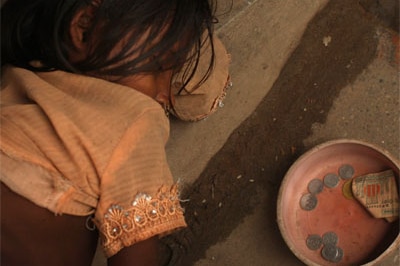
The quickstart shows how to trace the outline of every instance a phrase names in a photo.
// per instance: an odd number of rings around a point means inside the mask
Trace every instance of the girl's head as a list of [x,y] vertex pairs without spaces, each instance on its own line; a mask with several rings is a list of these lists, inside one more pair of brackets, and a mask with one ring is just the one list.
[[[159,73],[169,70],[178,70],[184,65],[189,66],[188,80],[193,75],[201,46],[207,37],[212,49],[212,29],[214,21],[213,11],[213,4],[208,0],[9,0],[2,6],[1,15],[1,47],[2,65],[9,64],[38,71],[61,70],[95,76],[121,78],[138,74]],[[41,62],[40,67],[35,67],[30,63],[37,60]],[[209,64],[211,69],[213,62],[214,52]]]

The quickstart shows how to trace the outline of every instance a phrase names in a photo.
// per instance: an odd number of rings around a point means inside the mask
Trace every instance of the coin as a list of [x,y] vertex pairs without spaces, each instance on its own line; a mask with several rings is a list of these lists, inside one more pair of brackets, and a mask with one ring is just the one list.
[[321,251],[322,257],[326,260],[332,262],[333,262],[340,256],[338,248],[334,245],[330,244],[327,245],[324,245],[324,246]]
[[332,232],[328,232],[322,235],[322,240],[324,245],[328,245],[330,244],[332,245],[336,245],[338,242],[338,238],[336,234],[337,233]]
[[311,250],[315,250],[319,249],[322,245],[322,239],[319,235],[313,234],[314,235],[309,235],[306,240],[306,244],[309,249]]
[[354,196],[352,190],[352,180],[347,180],[343,185],[342,189],[342,193],[344,197],[351,200],[352,199],[354,199]]
[[337,263],[341,261],[344,255],[344,254],[343,250],[339,247],[337,247],[338,254],[337,255],[332,261],[332,262]]
[[326,186],[330,188],[333,188],[337,186],[339,182],[339,178],[336,174],[330,173],[325,176],[323,181],[325,185]]
[[317,198],[314,195],[310,194],[306,194],[302,196],[300,200],[300,204],[301,208],[308,211],[313,210],[316,206],[318,202]]
[[340,166],[339,170],[339,174],[341,178],[345,179],[349,179],[352,178],[352,177],[354,173],[354,169],[351,165],[345,164],[341,166]]
[[319,193],[323,190],[323,182],[319,179],[314,179],[310,181],[308,185],[308,189],[311,194],[315,195]]

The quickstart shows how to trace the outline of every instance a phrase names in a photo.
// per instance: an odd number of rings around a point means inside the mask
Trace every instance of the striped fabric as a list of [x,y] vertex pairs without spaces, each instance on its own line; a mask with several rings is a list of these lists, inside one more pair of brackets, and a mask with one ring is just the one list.
[[155,235],[161,234],[186,225],[179,203],[178,192],[167,164],[164,146],[169,136],[169,123],[161,106],[152,99],[130,88],[98,79],[57,71],[42,73],[35,73],[21,68],[7,67],[3,69],[1,91],[1,181],[13,190],[36,204],[57,214],[68,214],[80,216],[94,215],[94,221],[102,235],[106,256],[112,256],[122,248]]

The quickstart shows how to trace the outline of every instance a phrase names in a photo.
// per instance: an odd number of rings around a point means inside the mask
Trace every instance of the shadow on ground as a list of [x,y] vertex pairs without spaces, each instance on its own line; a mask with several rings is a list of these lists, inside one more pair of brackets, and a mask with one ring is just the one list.
[[[231,135],[224,146],[211,160],[204,171],[192,185],[184,189],[182,198],[191,200],[184,205],[188,227],[164,239],[173,251],[173,265],[192,265],[204,256],[207,249],[211,246],[226,239],[230,234],[261,201],[262,196],[275,207],[280,183],[289,167],[305,150],[303,142],[311,133],[311,128],[314,123],[323,123],[334,100],[345,85],[351,83],[367,66],[376,54],[377,42],[375,16],[365,10],[365,0],[363,6],[354,1],[336,0],[330,2],[310,23],[299,45],[293,53],[273,87],[257,108]],[[271,241],[280,246],[284,252],[290,253],[282,239],[275,221],[276,217],[275,209],[271,207],[269,224],[275,224]]]

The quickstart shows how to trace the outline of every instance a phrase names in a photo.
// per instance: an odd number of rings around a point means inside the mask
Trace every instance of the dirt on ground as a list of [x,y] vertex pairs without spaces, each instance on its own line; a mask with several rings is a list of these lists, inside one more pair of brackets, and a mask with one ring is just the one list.
[[[378,41],[375,37],[377,23],[397,29],[399,13],[378,5],[376,1],[359,1],[337,0],[330,2],[310,23],[299,44],[286,64],[271,90],[255,110],[230,136],[226,143],[212,159],[197,180],[183,191],[182,198],[191,200],[182,204],[185,210],[188,227],[163,239],[173,251],[173,265],[192,265],[204,256],[207,249],[211,246],[226,239],[245,217],[251,214],[262,198],[267,201],[270,209],[269,224],[275,224],[274,230],[276,245],[286,246],[280,235],[278,226],[275,222],[276,218],[275,209],[280,183],[290,166],[305,150],[303,142],[311,133],[313,123],[323,123],[334,100],[345,85],[351,83],[375,57]],[[321,44],[320,35],[335,36],[329,43],[329,50]]]

